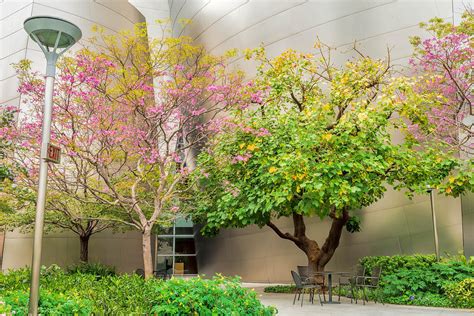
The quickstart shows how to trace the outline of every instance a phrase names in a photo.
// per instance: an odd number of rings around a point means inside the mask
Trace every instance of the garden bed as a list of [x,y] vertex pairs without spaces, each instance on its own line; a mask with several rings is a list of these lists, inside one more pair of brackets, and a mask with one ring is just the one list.
[[[216,276],[212,279],[203,279],[198,277],[187,280],[181,279],[173,279],[166,281],[155,279],[145,280],[137,275],[112,275],[108,270],[106,275],[90,273],[66,272],[55,265],[42,270],[41,283],[41,296],[39,306],[39,312],[43,315],[156,315],[274,315],[277,311],[272,307],[266,307],[259,301],[255,292],[241,287],[239,279]],[[29,270],[21,269],[4,274],[0,274],[0,303],[0,314],[28,315],[28,306]]]

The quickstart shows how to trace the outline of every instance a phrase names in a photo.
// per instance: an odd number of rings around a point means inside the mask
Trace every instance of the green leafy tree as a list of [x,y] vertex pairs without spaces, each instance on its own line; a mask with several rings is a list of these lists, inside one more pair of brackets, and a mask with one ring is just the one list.
[[[260,64],[254,84],[252,98],[259,106],[236,110],[215,136],[210,139],[207,148],[200,154],[194,175],[201,183],[194,200],[194,220],[204,222],[203,232],[210,235],[225,227],[244,227],[248,225],[268,226],[280,237],[293,243],[306,254],[309,266],[322,271],[337,249],[344,227],[353,232],[359,229],[358,220],[354,215],[356,210],[369,205],[383,197],[387,184],[399,189],[406,188],[408,193],[426,192],[426,185],[436,186],[454,171],[460,163],[442,143],[426,142],[421,145],[413,137],[397,142],[393,139],[395,129],[406,129],[410,116],[424,114],[417,109],[424,101],[424,95],[414,91],[414,80],[394,76],[394,71],[388,60],[373,60],[359,52],[360,56],[341,67],[333,67],[329,48],[317,42],[318,54],[314,55],[289,50],[274,58],[267,58],[263,47],[246,53]],[[329,219],[329,231],[326,239],[321,243],[308,237],[304,218],[313,216]],[[287,216],[293,220],[294,232],[287,232],[276,226],[275,219]]]
[[[52,232],[65,231],[73,232],[79,237],[80,245],[80,260],[83,262],[88,262],[89,256],[89,241],[92,236],[107,229],[122,230],[127,228],[114,219],[121,217],[118,207],[113,207],[99,203],[91,198],[87,199],[83,194],[81,199],[64,191],[60,191],[53,183],[49,189],[45,212],[45,229],[46,233]],[[24,232],[28,232],[33,230],[35,218],[36,189],[34,180],[30,181],[18,175],[19,171],[15,177],[15,181],[8,180],[0,197],[0,226],[7,231],[15,229],[19,229]]]

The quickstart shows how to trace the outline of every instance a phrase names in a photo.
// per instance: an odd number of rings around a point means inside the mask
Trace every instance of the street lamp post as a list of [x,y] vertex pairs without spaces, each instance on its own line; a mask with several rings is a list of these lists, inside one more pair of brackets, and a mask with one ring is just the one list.
[[60,56],[80,39],[82,35],[81,30],[75,25],[65,20],[59,18],[46,16],[35,16],[29,18],[24,21],[24,29],[33,40],[38,44],[45,55],[47,61],[45,85],[45,101],[43,113],[42,136],[40,158],[40,166],[34,232],[34,238],[32,262],[29,307],[29,314],[34,316],[38,315],[39,284],[41,261],[42,242],[44,222],[44,212],[46,197],[48,166],[48,146],[50,138],[51,119],[52,113],[54,82],[57,58]]
[[432,218],[434,239],[435,249],[435,251],[437,260],[438,262],[440,258],[439,249],[439,244],[437,227],[437,223],[435,210],[434,205],[434,198],[433,189],[428,187],[428,191],[430,195],[430,202]]

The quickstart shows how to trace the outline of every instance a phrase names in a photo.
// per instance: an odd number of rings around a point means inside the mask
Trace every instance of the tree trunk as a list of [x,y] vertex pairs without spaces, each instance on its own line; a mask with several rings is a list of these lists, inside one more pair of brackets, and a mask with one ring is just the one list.
[[145,277],[146,279],[152,277],[153,277],[153,263],[152,259],[151,242],[151,228],[145,227],[143,231],[142,232],[142,249],[143,253],[144,271]]
[[273,223],[270,222],[266,224],[275,231],[281,238],[293,241],[297,247],[301,249],[306,254],[308,261],[308,266],[312,268],[315,271],[324,271],[325,265],[329,262],[338,246],[343,229],[349,218],[348,210],[344,210],[340,217],[336,217],[335,215],[331,216],[332,222],[330,230],[323,246],[321,249],[315,240],[309,239],[306,235],[306,228],[303,215],[293,213],[294,234],[286,233],[281,232]]
[[88,247],[90,236],[91,235],[81,235],[80,238],[80,261],[83,262],[88,262]]

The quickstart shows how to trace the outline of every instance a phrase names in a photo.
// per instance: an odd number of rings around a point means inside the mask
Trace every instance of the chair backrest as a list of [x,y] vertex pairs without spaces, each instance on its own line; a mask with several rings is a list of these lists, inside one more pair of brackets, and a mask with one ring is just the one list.
[[381,275],[382,269],[382,267],[381,266],[377,266],[372,269],[371,277],[372,275],[371,281],[371,285],[372,285],[376,286],[378,283]]
[[296,288],[302,288],[302,281],[300,277],[296,272],[292,270],[291,273],[293,280],[295,284]]
[[364,282],[365,270],[365,266],[361,265],[362,264],[357,264],[354,269],[354,275],[355,283],[358,284],[363,284]]
[[134,273],[142,277],[143,279],[145,276],[145,274],[143,269],[139,268],[135,270]]
[[309,273],[310,271],[308,266],[297,266],[298,273],[301,278],[309,278]]

